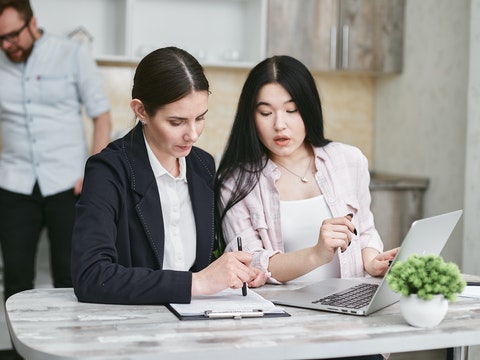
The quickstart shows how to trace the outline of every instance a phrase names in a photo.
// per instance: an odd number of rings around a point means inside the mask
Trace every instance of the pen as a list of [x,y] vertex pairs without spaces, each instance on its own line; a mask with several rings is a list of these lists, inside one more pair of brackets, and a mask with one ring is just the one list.
[[[237,237],[237,243],[238,251],[242,251],[242,242],[241,237]],[[242,295],[245,296],[247,295],[247,287],[245,282],[244,281],[242,288]]]
[[[351,218],[348,220],[352,221],[353,215],[353,213],[350,213],[345,216]],[[357,237],[357,232],[356,228],[354,228],[353,232]]]
[[[349,220],[352,221],[353,215],[353,213],[350,213],[344,216]],[[354,228],[353,232],[357,237],[357,231],[355,227]],[[349,247],[351,243],[351,242],[350,240],[347,247]],[[342,253],[346,251],[344,250],[340,251],[342,252]]]

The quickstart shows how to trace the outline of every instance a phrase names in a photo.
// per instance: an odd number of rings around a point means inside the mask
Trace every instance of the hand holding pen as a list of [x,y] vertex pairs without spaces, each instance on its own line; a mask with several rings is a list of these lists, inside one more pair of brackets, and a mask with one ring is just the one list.
[[326,219],[322,221],[316,246],[316,253],[319,254],[319,265],[325,264],[331,261],[336,251],[339,249],[344,253],[350,245],[353,236],[358,235],[356,228],[352,222],[353,214],[349,212],[349,214],[339,217]]
[[[242,242],[241,237],[237,237],[237,243],[238,251],[242,251]],[[247,295],[247,287],[245,282],[244,281],[242,288],[242,295],[245,296]]]
[[205,268],[197,272],[192,272],[192,296],[207,295],[214,294],[227,288],[237,289],[244,285],[244,281],[249,284],[253,283],[257,283],[256,275],[256,269],[249,266],[252,260],[252,254],[242,251],[230,251],[224,253],[217,259],[210,264]]

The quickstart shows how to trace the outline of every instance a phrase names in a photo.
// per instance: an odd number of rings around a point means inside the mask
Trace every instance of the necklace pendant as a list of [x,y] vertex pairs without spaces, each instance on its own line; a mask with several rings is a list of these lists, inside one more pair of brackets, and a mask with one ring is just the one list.
[[301,180],[303,183],[307,183],[308,181],[308,179],[304,177],[302,177]]

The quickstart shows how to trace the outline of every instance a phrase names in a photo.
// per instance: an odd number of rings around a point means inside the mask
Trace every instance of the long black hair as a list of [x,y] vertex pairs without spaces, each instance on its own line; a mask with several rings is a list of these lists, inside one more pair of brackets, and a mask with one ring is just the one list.
[[[220,247],[224,246],[224,237],[222,223],[226,213],[236,204],[247,196],[257,184],[261,173],[268,161],[268,151],[259,138],[255,124],[255,113],[258,93],[263,86],[270,83],[277,83],[284,87],[295,103],[304,123],[306,131],[305,141],[315,147],[322,147],[330,142],[324,135],[323,116],[320,98],[314,78],[306,66],[298,60],[292,57],[284,55],[270,57],[257,64],[250,72],[242,89],[230,135],[217,171],[215,190],[216,196],[217,239]],[[235,176],[236,185],[225,205],[221,205],[220,194],[222,183]]]

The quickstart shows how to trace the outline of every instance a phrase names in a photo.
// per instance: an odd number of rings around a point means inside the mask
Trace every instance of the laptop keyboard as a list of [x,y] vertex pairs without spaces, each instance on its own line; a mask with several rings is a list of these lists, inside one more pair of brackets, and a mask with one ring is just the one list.
[[362,283],[345,290],[333,294],[326,297],[320,298],[312,303],[320,303],[324,305],[328,305],[338,307],[344,307],[349,308],[358,309],[364,306],[368,305],[372,297],[378,288],[378,284]]

